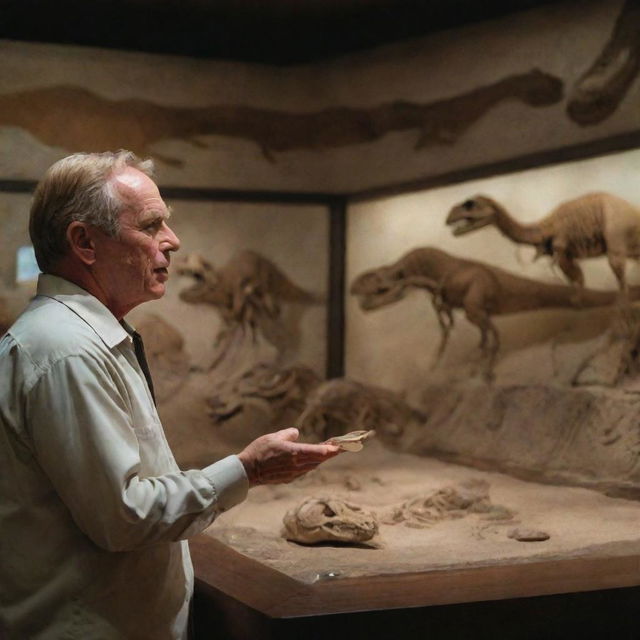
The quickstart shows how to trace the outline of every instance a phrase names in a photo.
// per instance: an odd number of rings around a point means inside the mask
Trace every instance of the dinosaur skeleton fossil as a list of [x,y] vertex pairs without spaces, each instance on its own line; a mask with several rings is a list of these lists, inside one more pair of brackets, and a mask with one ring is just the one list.
[[207,303],[216,307],[226,322],[257,324],[264,318],[276,319],[280,317],[281,306],[282,302],[311,303],[317,301],[317,297],[295,285],[272,261],[256,252],[248,250],[243,250],[236,253],[223,268],[217,269],[197,252],[189,254],[177,264],[178,275],[191,277],[195,282],[192,286],[179,292],[181,299],[190,303]]
[[510,520],[513,516],[513,512],[506,508],[499,505],[493,505],[489,497],[489,483],[482,480],[472,480],[455,487],[445,487],[420,495],[408,499],[399,505],[395,505],[383,511],[380,515],[380,523],[389,525],[402,524],[410,528],[428,528],[444,520],[460,518],[472,513],[482,514],[491,519]]
[[323,382],[308,395],[304,411],[295,423],[306,438],[322,441],[343,435],[346,430],[355,427],[359,431],[374,430],[378,436],[388,443],[393,443],[401,437],[411,422],[426,422],[426,416],[406,403],[399,394],[383,388],[364,384],[345,378],[340,378]]
[[218,334],[209,370],[215,371],[216,377],[208,403],[210,415],[216,425],[221,426],[250,406],[266,418],[271,425],[282,419],[292,419],[303,410],[305,396],[321,382],[313,370],[303,365],[280,366],[290,335],[281,314],[283,302],[308,303],[318,302],[317,297],[295,285],[272,261],[253,251],[246,250],[236,253],[222,269],[216,269],[198,253],[188,254],[178,265],[178,274],[193,279],[193,284],[179,293],[184,302],[210,304],[220,313],[224,326]]
[[488,225],[494,225],[506,236],[515,242],[536,246],[537,255],[550,254],[571,283],[581,288],[585,285],[582,270],[574,260],[605,255],[616,278],[624,298],[628,292],[625,272],[626,258],[640,258],[640,210],[621,198],[611,194],[599,192],[590,193],[562,203],[544,218],[533,224],[520,224],[497,201],[485,196],[475,196],[452,208],[446,220],[446,224],[452,226],[454,235],[463,235]]
[[[499,349],[499,334],[490,317],[495,316],[550,307],[575,307],[574,291],[571,287],[548,284],[517,276],[499,268],[478,262],[455,257],[441,250],[430,247],[422,247],[411,250],[394,263],[368,271],[355,278],[350,289],[351,293],[359,298],[360,307],[368,312],[401,300],[414,288],[424,289],[430,293],[442,333],[437,358],[444,352],[454,321],[452,310],[458,308],[463,309],[467,320],[479,328],[481,335],[480,347],[486,359],[485,375],[491,378],[494,361]],[[585,289],[581,292],[580,308],[612,305],[618,296],[613,292],[602,292]]]
[[378,513],[369,511],[354,503],[335,496],[308,497],[285,514],[283,536],[290,540],[307,544],[315,544],[321,542],[335,542],[368,545],[378,547],[379,524],[390,525],[402,525],[410,528],[426,529],[446,520],[462,518],[470,514],[477,514],[487,520],[500,521],[511,521],[515,513],[507,507],[493,504],[489,495],[489,484],[486,480],[471,479],[455,487],[446,486],[409,498],[401,503],[380,509]]
[[176,265],[179,275],[190,278],[194,283],[180,292],[180,298],[187,303],[212,305],[220,315],[224,325],[218,336],[209,368],[218,370],[226,376],[239,375],[250,369],[258,362],[276,362],[282,354],[295,340],[295,327],[285,326],[282,311],[283,303],[315,304],[319,302],[319,297],[298,287],[269,259],[253,251],[244,250],[236,253],[223,268],[217,269],[198,253],[189,254]]
[[384,103],[365,109],[336,106],[313,112],[299,113],[226,104],[189,108],[160,105],[140,99],[111,100],[79,86],[57,86],[0,94],[0,126],[22,127],[46,145],[78,151],[100,151],[104,149],[125,147],[142,156],[151,154],[168,165],[183,166],[183,160],[150,150],[153,144],[166,139],[182,139],[202,149],[211,145],[205,136],[219,135],[252,140],[260,147],[266,159],[274,161],[274,153],[300,149],[328,149],[376,140],[393,131],[418,130],[417,149],[435,144],[451,144],[493,107],[506,100],[515,99],[535,108],[556,103],[562,99],[562,80],[536,69],[524,73],[511,75],[465,93],[424,104],[402,101]]
[[253,405],[260,409],[270,412],[275,422],[284,417],[285,412],[291,411],[295,415],[303,410],[305,399],[311,390],[319,384],[320,380],[313,370],[303,365],[295,365],[287,367],[280,367],[260,362],[242,375],[225,380],[215,385],[212,396],[208,401],[209,413],[215,424],[221,424],[241,412],[249,405]]
[[569,98],[567,106],[567,113],[572,120],[583,126],[598,124],[611,115],[621,103],[640,70],[640,0],[626,0],[621,9],[610,37],[600,53],[590,67],[578,80]]

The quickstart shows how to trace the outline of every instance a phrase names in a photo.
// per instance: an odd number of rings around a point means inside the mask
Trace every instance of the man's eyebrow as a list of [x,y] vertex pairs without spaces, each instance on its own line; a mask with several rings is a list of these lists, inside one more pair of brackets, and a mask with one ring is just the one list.
[[167,206],[166,210],[159,209],[155,210],[149,210],[144,214],[142,219],[145,221],[157,220],[161,219],[166,221],[170,218],[173,212],[172,207]]

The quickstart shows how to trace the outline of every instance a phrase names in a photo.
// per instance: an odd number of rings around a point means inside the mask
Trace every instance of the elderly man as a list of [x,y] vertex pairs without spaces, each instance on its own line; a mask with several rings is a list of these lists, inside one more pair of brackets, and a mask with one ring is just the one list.
[[185,638],[193,577],[186,538],[203,530],[221,513],[244,499],[250,485],[291,481],[337,453],[337,447],[298,443],[295,428],[260,437],[241,452],[199,470],[179,470],[163,433],[153,399],[153,390],[137,334],[123,319],[135,306],[164,295],[171,253],[179,248],[179,240],[168,225],[169,212],[150,176],[151,166],[127,152],[71,155],[52,166],[35,192],[29,228],[41,274],[36,297],[0,342],[0,637],[104,640]]

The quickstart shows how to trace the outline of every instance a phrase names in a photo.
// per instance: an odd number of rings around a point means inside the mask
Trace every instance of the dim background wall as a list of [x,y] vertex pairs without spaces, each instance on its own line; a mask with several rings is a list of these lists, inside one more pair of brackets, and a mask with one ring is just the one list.
[[16,282],[17,252],[20,247],[30,245],[28,230],[28,214],[30,203],[30,196],[26,194],[14,193],[0,193],[0,248],[0,296],[7,306],[10,317],[16,316],[35,292],[35,282],[28,281],[21,283]]
[[[582,127],[566,116],[567,99],[582,73],[593,63],[609,37],[622,3],[615,0],[559,3],[316,64],[280,67],[3,41],[0,45],[0,177],[37,179],[50,163],[82,143],[65,141],[65,132],[77,135],[78,121],[91,116],[78,114],[74,102],[52,104],[40,96],[24,109],[63,109],[69,116],[54,132],[59,145],[47,145],[34,125],[20,126],[14,114],[2,110],[2,98],[24,91],[65,87],[87,90],[97,101],[141,100],[144,104],[190,110],[206,107],[248,107],[275,116],[284,136],[296,136],[294,114],[324,113],[329,109],[348,109],[358,120],[398,102],[420,109],[444,100],[455,100],[509,77],[537,70],[561,82],[563,96],[547,106],[531,106],[507,95],[472,122],[463,114],[466,130],[454,134],[442,120],[442,115],[426,115],[424,123],[378,136],[375,131],[357,131],[357,125],[346,125],[344,135],[353,139],[341,146],[325,143],[313,128],[303,130],[298,147],[266,154],[245,125],[239,138],[228,135],[182,136],[171,128],[188,116],[180,115],[148,149],[151,154],[179,161],[179,166],[159,160],[159,179],[163,184],[230,188],[349,193],[385,186],[618,135],[637,129],[639,87],[636,81],[615,113],[596,126]],[[111,134],[108,114],[88,124]],[[327,116],[326,128],[343,126],[335,114]],[[114,139],[114,146],[127,147],[127,135]],[[426,146],[418,150],[415,143],[426,133]]]

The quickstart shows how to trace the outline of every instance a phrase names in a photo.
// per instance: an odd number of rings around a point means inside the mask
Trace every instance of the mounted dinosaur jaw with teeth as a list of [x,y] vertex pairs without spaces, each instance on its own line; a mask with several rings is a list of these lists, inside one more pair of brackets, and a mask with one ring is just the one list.
[[386,274],[376,270],[376,272],[367,272],[356,278],[352,284],[350,289],[350,293],[358,298],[360,308],[366,311],[373,310],[393,303],[403,298],[406,292],[407,286],[405,281],[396,279],[392,273]]
[[206,297],[206,293],[216,288],[219,279],[212,265],[208,262],[198,253],[191,253],[180,260],[176,266],[176,270],[179,276],[191,278],[193,285],[182,290],[179,293],[180,298],[186,302],[201,302]]
[[467,200],[453,207],[450,211],[446,220],[446,224],[452,228],[453,235],[460,236],[493,223],[495,211],[491,205],[491,201],[487,198],[479,196]]
[[453,221],[447,220],[447,225],[451,226],[453,235],[458,236],[462,235],[491,224],[491,218],[483,218],[479,219],[468,217],[469,218],[464,218]]

